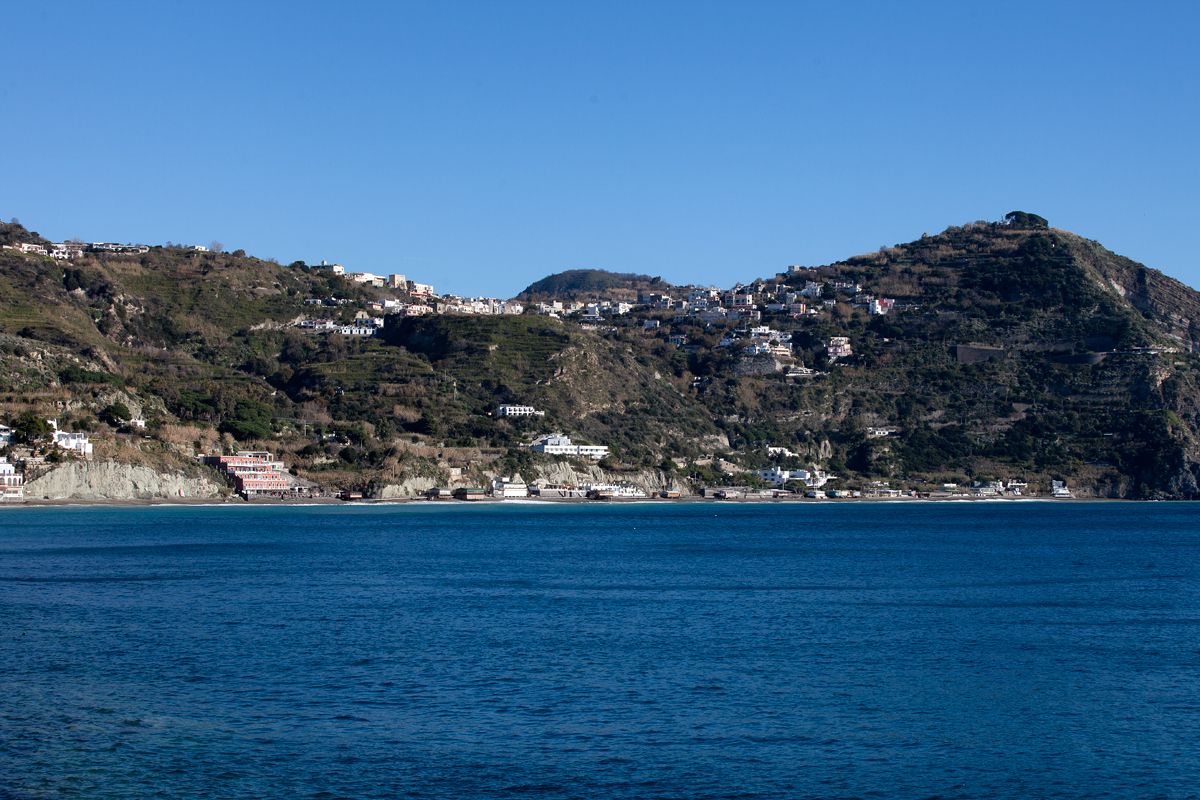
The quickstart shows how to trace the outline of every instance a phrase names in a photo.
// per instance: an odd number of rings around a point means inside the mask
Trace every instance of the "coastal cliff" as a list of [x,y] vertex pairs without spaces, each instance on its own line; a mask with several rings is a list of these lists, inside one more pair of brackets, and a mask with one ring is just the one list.
[[228,495],[227,487],[205,477],[190,476],[183,473],[160,473],[144,466],[138,466],[111,461],[90,463],[76,462],[62,465],[42,475],[26,484],[26,498],[34,500],[149,500],[216,499]]
[[[676,491],[685,496],[691,494],[689,487],[661,470],[649,469],[626,471],[606,470],[597,465],[584,466],[564,461],[548,464],[539,464],[524,472],[523,477],[530,484],[556,484],[580,486],[588,484],[628,484],[638,487],[651,496],[665,490]],[[463,486],[476,486],[493,479],[511,477],[492,470],[483,470],[478,476],[456,479],[441,483],[430,477],[411,477],[404,480],[375,487],[369,494],[376,499],[385,500],[413,499],[423,497],[428,490],[440,486],[452,488]]]

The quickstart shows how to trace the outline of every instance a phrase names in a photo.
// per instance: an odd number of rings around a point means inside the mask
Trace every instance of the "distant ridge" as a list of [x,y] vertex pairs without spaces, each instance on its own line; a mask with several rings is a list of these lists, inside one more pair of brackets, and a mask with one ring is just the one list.
[[614,291],[626,291],[635,297],[639,290],[668,290],[673,287],[660,277],[630,273],[618,273],[600,269],[573,269],[552,274],[528,286],[517,297],[521,299],[555,299],[574,300],[601,293],[611,296]]

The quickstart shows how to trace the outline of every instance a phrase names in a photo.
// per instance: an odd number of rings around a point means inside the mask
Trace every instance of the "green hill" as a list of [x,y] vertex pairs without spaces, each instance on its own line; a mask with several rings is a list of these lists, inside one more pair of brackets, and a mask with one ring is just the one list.
[[[761,322],[704,322],[683,312],[640,309],[597,327],[533,315],[390,317],[378,338],[306,333],[291,323],[309,314],[345,320],[388,291],[364,287],[299,264],[285,266],[243,255],[156,247],[140,255],[91,254],[70,263],[0,249],[0,420],[32,411],[108,437],[125,448],[122,457],[164,458],[232,442],[275,449],[306,476],[331,485],[361,487],[414,474],[442,475],[448,463],[498,463],[518,470],[531,456],[522,446],[539,433],[557,431],[613,447],[613,467],[660,467],[702,483],[742,480],[713,472],[720,459],[748,470],[770,465],[819,467],[837,475],[840,488],[864,487],[873,481],[927,488],[950,482],[1023,479],[1040,486],[1062,478],[1084,493],[1126,497],[1196,497],[1200,471],[1199,294],[1179,282],[1067,232],[1025,218],[953,227],[935,236],[761,282]],[[672,288],[655,278],[572,270],[530,285],[526,298],[621,297]],[[720,339],[753,323],[790,335],[794,359],[747,355],[747,335],[725,348]],[[117,400],[147,416],[149,440],[118,432],[99,418]],[[491,414],[499,403],[534,404],[545,417],[500,420]],[[811,283],[824,287],[804,302],[819,311],[800,315],[784,298]],[[832,337],[847,337],[854,354],[831,361],[826,348]],[[867,295],[896,301],[890,313],[873,316],[863,300]],[[33,241],[26,230],[0,224],[0,240]],[[335,308],[305,303],[334,296],[346,301]]]
[[638,291],[668,292],[673,287],[658,277],[628,273],[617,273],[596,269],[575,269],[552,274],[528,286],[517,296],[521,300],[578,300],[602,297],[617,299],[636,299]]

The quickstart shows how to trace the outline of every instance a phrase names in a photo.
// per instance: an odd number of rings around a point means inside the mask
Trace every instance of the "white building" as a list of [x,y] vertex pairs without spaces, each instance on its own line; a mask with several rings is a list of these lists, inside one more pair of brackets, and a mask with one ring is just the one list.
[[853,356],[853,351],[848,337],[832,337],[826,347],[826,351],[830,359],[835,359]]
[[84,255],[84,244],[76,242],[64,242],[51,244],[49,248],[49,255],[53,258],[60,260],[68,260],[80,258]]
[[552,455],[578,456],[599,460],[609,455],[609,446],[583,445],[573,443],[568,435],[552,434],[540,438],[530,446],[531,451]]
[[416,296],[424,296],[428,297],[434,294],[433,285],[418,283],[410,280],[406,282],[406,287],[409,294]]
[[544,416],[545,412],[537,410],[534,406],[503,404],[497,407],[496,414],[497,417],[511,417]]
[[889,298],[877,298],[871,300],[869,304],[869,314],[873,316],[887,315],[893,308],[896,300]]
[[5,457],[0,457],[0,501],[24,501],[24,476],[16,471],[15,465],[9,463]]
[[529,490],[527,485],[524,481],[519,479],[513,480],[506,480],[499,478],[495,478],[492,483],[492,493],[494,497],[503,498],[524,498],[529,496]]
[[382,288],[386,282],[384,278],[375,274],[366,272],[355,272],[351,273],[345,273],[344,277],[348,278],[356,283]]
[[330,264],[323,260],[316,268],[327,270],[333,275],[337,276],[341,276],[345,275],[345,270],[343,265],[335,263],[334,264]]
[[7,446],[12,442],[13,431],[9,426],[0,425],[0,447]]
[[53,430],[53,439],[55,446],[78,453],[89,458],[93,452],[93,445],[89,442],[89,434],[78,432],[66,432],[58,430],[57,419],[47,420]]
[[782,486],[790,481],[801,481],[809,488],[821,488],[830,480],[830,476],[820,470],[811,471],[803,469],[789,470],[783,469],[776,465],[768,469],[755,471],[755,474],[762,480],[777,486]]

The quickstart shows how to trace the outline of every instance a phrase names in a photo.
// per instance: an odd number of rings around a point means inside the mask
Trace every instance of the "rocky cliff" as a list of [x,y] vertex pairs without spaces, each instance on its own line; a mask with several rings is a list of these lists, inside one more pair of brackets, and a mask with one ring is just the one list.
[[165,500],[219,498],[229,495],[229,491],[224,485],[207,478],[179,473],[161,474],[147,467],[130,465],[112,461],[90,463],[74,462],[58,467],[26,484],[27,499],[64,500],[141,500],[158,499]]
[[[548,464],[539,464],[533,467],[531,473],[524,476],[528,483],[576,485],[607,483],[623,483],[635,485],[651,496],[663,490],[679,491],[682,495],[692,494],[687,486],[660,470],[650,469],[631,471],[617,471],[605,470],[596,465],[573,464],[566,460]],[[446,486],[452,488],[460,486],[478,486],[481,482],[477,476],[440,483],[429,477],[412,477],[397,483],[376,487],[371,494],[374,498],[384,500],[412,499],[424,496],[425,492],[437,486]],[[483,470],[480,475],[487,481],[497,477],[510,478],[492,470]]]

